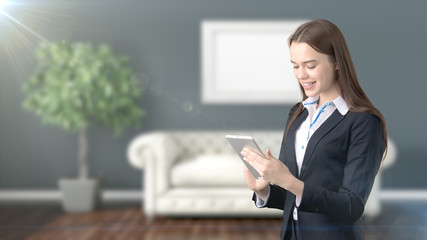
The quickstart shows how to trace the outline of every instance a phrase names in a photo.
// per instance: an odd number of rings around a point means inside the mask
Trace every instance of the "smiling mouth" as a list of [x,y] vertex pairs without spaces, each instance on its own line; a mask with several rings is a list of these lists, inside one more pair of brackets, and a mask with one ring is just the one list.
[[308,87],[316,83],[315,80],[314,82],[304,83],[302,83],[303,86]]

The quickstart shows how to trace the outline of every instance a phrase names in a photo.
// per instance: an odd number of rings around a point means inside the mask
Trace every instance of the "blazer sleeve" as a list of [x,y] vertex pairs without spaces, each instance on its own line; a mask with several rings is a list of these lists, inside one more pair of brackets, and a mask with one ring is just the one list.
[[[287,191],[284,189],[278,186],[270,184],[270,191],[269,196],[267,200],[266,204],[264,207],[270,208],[274,208],[282,210],[284,209],[285,202]],[[256,203],[256,195],[254,192],[252,200]]]
[[344,168],[344,175],[342,184],[338,191],[330,191],[318,186],[311,184],[305,184],[301,203],[299,207],[300,211],[323,213],[332,216],[345,220],[354,221],[360,218],[363,213],[365,205],[381,163],[385,147],[383,129],[378,118],[371,114],[361,114],[355,119],[350,131],[350,144],[347,156],[347,161]]

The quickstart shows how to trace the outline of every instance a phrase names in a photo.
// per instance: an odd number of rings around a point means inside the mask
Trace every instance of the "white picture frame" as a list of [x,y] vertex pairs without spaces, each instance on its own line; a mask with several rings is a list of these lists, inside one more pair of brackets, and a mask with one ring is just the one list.
[[293,68],[289,58],[288,37],[294,32],[297,27],[308,20],[253,21],[203,20],[201,24],[201,96],[203,104],[293,104],[301,100],[301,95],[299,85],[293,74]]

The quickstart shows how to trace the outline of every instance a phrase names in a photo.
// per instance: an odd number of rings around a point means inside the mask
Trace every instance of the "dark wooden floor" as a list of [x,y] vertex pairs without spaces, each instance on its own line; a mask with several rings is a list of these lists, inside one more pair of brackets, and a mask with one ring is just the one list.
[[[0,203],[0,239],[41,239],[45,240],[70,239],[113,239],[184,240],[190,239],[225,240],[230,239],[234,240],[271,239],[277,240],[280,231],[281,219],[216,218],[157,218],[152,224],[146,221],[138,203],[109,204],[91,213],[64,213],[58,203]],[[427,239],[427,203],[415,202],[385,202],[383,206],[384,212],[375,219],[366,219],[366,240]]]

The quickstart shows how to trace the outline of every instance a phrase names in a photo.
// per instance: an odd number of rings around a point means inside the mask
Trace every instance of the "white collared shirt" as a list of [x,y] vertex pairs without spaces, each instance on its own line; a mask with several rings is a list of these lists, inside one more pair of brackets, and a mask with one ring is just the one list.
[[[311,137],[314,133],[332,114],[337,108],[341,115],[346,115],[349,110],[349,108],[344,99],[340,96],[331,102],[328,102],[319,107],[317,107],[319,99],[319,95],[314,97],[311,97],[302,102],[304,107],[308,110],[308,117],[304,121],[299,127],[296,132],[295,139],[295,150],[296,158],[298,169],[298,175],[300,174],[303,161],[308,143]],[[257,197],[256,206],[259,207],[265,207],[267,201],[269,196],[268,196],[265,203]],[[296,197],[296,206],[298,207],[301,202],[301,198]],[[297,220],[296,211],[294,208],[294,219]]]
[[[328,102],[319,107],[318,107],[319,96],[307,98],[303,103],[305,109],[306,108],[308,112],[308,116],[296,131],[295,140],[295,149],[296,159],[298,170],[298,176],[301,172],[301,169],[307,146],[308,143],[311,137],[314,133],[332,114],[336,109],[344,116],[349,110],[349,108],[343,98],[340,96],[331,102]],[[296,206],[299,206],[301,202],[301,197],[300,199],[297,195],[296,200]]]
[[298,174],[300,174],[303,160],[306,151],[307,145],[311,137],[314,133],[332,114],[336,109],[344,116],[348,112],[349,108],[343,98],[340,96],[331,102],[328,102],[319,107],[317,107],[319,99],[319,96],[307,98],[303,103],[303,105],[308,111],[308,116],[305,120],[296,131],[295,142],[295,150],[298,169]]

